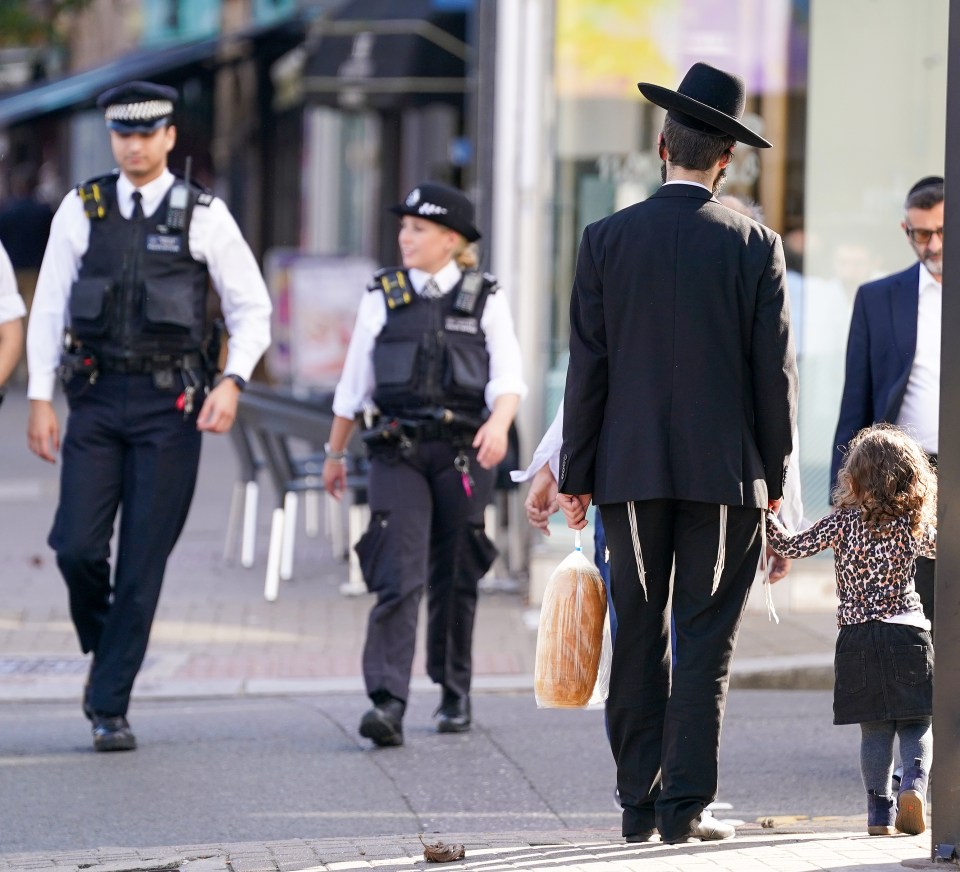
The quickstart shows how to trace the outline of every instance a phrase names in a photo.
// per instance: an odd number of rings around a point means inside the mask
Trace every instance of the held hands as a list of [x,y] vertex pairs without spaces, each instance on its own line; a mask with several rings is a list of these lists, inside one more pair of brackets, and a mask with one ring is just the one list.
[[558,504],[566,519],[568,527],[575,530],[582,530],[587,526],[586,511],[591,502],[592,494],[571,495],[559,493],[557,498]]
[[240,389],[233,380],[224,378],[208,393],[198,415],[197,422],[197,430],[217,433],[225,433],[229,431],[236,417]]
[[524,504],[525,511],[530,524],[546,535],[550,535],[548,522],[551,515],[559,510],[557,499],[557,484],[549,465],[545,464],[534,476]]
[[781,580],[789,574],[792,563],[791,559],[782,557],[774,553],[772,549],[768,547],[767,552],[768,577],[771,583],[775,583]]

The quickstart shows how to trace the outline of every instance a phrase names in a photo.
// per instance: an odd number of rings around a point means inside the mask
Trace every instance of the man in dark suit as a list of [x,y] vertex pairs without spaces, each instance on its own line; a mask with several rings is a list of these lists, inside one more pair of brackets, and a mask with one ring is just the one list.
[[[905,215],[901,225],[919,261],[906,270],[863,285],[857,290],[848,338],[845,379],[831,469],[831,481],[834,486],[848,443],[859,430],[879,421],[899,424],[913,434],[936,463],[938,448],[942,267],[944,207],[944,179],[936,175],[920,179],[909,191],[905,203]],[[934,560],[918,558],[915,582],[927,619],[934,621]]]
[[[770,145],[740,123],[745,99],[741,79],[699,62],[688,71],[677,92],[640,82],[642,94],[668,111],[659,142],[666,183],[651,198],[586,227],[580,247],[571,303],[571,334],[565,405],[579,414],[565,417],[557,498],[571,528],[582,529],[591,499],[599,505],[611,556],[613,602],[618,619],[607,710],[623,812],[622,831],[629,843],[661,839],[671,843],[729,838],[735,830],[702,813],[716,795],[720,728],[737,631],[760,556],[763,512],[779,506],[795,417],[796,377],[780,237],[755,221],[725,208],[714,198],[738,140],[762,148]],[[679,654],[671,676],[669,614],[671,591]]]

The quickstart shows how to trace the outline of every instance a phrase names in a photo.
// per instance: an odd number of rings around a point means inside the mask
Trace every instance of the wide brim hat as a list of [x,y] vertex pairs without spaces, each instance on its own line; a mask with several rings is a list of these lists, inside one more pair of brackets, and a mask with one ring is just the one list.
[[106,123],[108,128],[122,134],[149,133],[170,122],[179,93],[174,88],[149,82],[133,81],[105,91],[98,97],[97,106],[104,110]]
[[410,215],[426,219],[455,231],[465,237],[469,243],[481,239],[481,234],[474,224],[474,206],[464,193],[458,189],[445,184],[434,182],[424,182],[410,191],[402,203],[388,207],[389,211],[399,216]]
[[640,82],[637,87],[649,101],[667,110],[668,116],[677,123],[699,132],[714,135],[728,135],[745,144],[760,148],[769,148],[772,144],[739,122],[745,108],[745,84],[741,78],[702,62],[698,62],[689,69],[676,91],[652,83]]

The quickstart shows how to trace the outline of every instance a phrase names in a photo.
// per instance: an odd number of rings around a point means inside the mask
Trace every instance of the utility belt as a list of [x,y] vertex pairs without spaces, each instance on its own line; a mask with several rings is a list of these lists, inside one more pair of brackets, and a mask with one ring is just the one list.
[[476,432],[486,417],[441,408],[432,411],[395,415],[380,415],[361,434],[362,440],[371,451],[397,447],[404,451],[410,450],[415,443],[426,441],[446,441],[459,448],[470,444]]
[[166,370],[187,370],[199,372],[205,369],[205,360],[199,352],[190,352],[178,355],[154,355],[130,357],[113,357],[105,356],[99,358],[99,368],[101,372],[108,373],[135,374],[152,374]]
[[65,389],[73,386],[75,395],[78,387],[72,384],[77,376],[82,376],[88,385],[93,385],[101,373],[138,374],[152,375],[155,385],[161,389],[172,389],[177,386],[176,377],[179,373],[196,391],[207,379],[207,366],[203,355],[199,352],[159,355],[142,355],[127,357],[100,355],[88,349],[71,343],[68,338],[56,373]]

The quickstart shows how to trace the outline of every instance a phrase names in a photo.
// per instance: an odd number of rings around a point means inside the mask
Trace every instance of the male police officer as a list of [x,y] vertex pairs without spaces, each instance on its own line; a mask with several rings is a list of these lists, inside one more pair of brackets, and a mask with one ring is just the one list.
[[[198,186],[175,177],[166,166],[177,133],[171,123],[176,90],[137,81],[105,92],[100,98],[119,171],[87,182],[67,194],[55,215],[40,274],[27,335],[30,409],[27,444],[38,457],[54,463],[61,433],[51,400],[58,369],[71,410],[63,448],[60,502],[49,539],[69,591],[71,613],[83,651],[94,653],[82,709],[92,722],[94,747],[99,751],[133,750],[137,743],[126,719],[130,692],[145,653],[167,560],[185,521],[195,485],[202,431],[225,433],[234,421],[239,393],[269,341],[270,300],[255,259],[223,202]],[[206,296],[210,280],[219,294],[230,339],[224,377],[208,391],[209,361],[204,360]],[[123,505],[113,585],[110,580],[109,545],[117,510]]]

